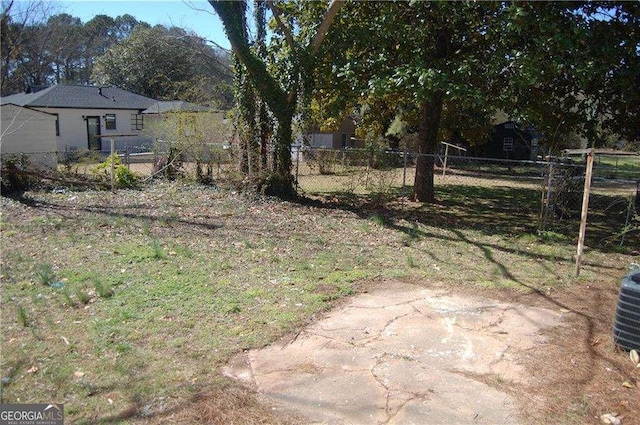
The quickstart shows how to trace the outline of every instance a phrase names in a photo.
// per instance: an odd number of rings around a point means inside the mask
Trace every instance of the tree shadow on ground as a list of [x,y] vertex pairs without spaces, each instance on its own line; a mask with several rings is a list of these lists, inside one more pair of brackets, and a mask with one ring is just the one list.
[[[572,245],[576,242],[580,224],[580,211],[575,211],[571,216],[559,218],[549,214],[543,224],[542,215],[542,196],[541,191],[531,188],[496,186],[442,185],[435,189],[436,202],[430,204],[409,202],[403,195],[411,193],[412,188],[394,189],[383,194],[362,195],[349,192],[335,192],[302,198],[298,202],[324,208],[343,209],[354,213],[363,218],[369,218],[375,214],[384,218],[385,224],[392,225],[403,220],[445,229],[476,230],[488,235],[513,236],[527,234],[535,235],[546,234],[555,237],[555,243]],[[602,252],[631,252],[640,245],[640,228],[632,228],[624,235],[624,247],[619,246],[627,220],[627,201],[619,196],[591,194],[585,244]],[[411,235],[412,229],[397,228]]]
[[42,209],[51,211],[63,219],[71,222],[78,219],[74,214],[79,211],[105,217],[135,219],[152,222],[169,223],[180,225],[188,226],[194,229],[199,229],[203,232],[215,231],[223,226],[220,224],[211,223],[215,217],[201,217],[200,221],[184,219],[177,214],[168,212],[160,213],[154,210],[153,205],[137,204],[130,204],[114,206],[96,205],[88,205],[78,208],[71,205],[66,205],[56,202],[51,202],[40,199],[36,200],[30,197],[21,195],[22,196],[11,198],[29,207]]
[[[620,356],[617,351],[599,345],[600,337],[608,332],[612,293],[616,291],[614,285],[600,285],[592,288],[575,285],[553,291],[537,286],[514,272],[515,265],[507,263],[501,259],[499,253],[517,254],[531,260],[541,260],[549,265],[545,268],[551,275],[556,273],[554,256],[523,251],[490,238],[474,238],[468,230],[478,231],[491,236],[496,235],[508,237],[526,233],[538,235],[538,218],[540,206],[540,192],[532,189],[504,187],[465,187],[444,186],[436,189],[437,203],[421,205],[403,201],[396,201],[379,204],[374,197],[356,196],[346,193],[317,198],[309,202],[321,207],[346,209],[366,219],[374,215],[383,217],[383,225],[405,234],[410,238],[438,238],[457,243],[463,243],[478,250],[486,262],[494,266],[502,277],[509,280],[550,309],[573,314],[569,320],[575,321],[570,335],[558,334],[569,341],[567,346],[554,346],[552,355],[566,355],[565,351],[570,345],[573,355],[580,357],[580,373],[562,373],[554,379],[561,388],[570,388],[571,398],[576,399],[601,378],[598,371],[603,364],[620,372],[622,380],[633,378],[626,375],[625,356]],[[609,211],[599,212],[601,208],[615,203],[615,196],[594,196],[592,206],[599,211],[593,214],[589,223],[591,231],[586,243],[595,243],[610,236],[612,227],[625,225],[620,222],[620,210],[617,215]],[[579,223],[567,223],[564,228],[568,236],[555,243],[574,246]],[[605,280],[613,283],[621,268],[599,264],[592,264],[600,270],[611,269]],[[629,246],[635,249],[640,245],[636,234],[634,239],[628,238]],[[602,252],[618,252],[616,247],[598,246]],[[447,232],[430,232],[429,227],[446,228]],[[547,387],[540,385],[540,391],[548,391]],[[554,373],[545,369],[545,374]],[[558,394],[565,395],[559,390]]]

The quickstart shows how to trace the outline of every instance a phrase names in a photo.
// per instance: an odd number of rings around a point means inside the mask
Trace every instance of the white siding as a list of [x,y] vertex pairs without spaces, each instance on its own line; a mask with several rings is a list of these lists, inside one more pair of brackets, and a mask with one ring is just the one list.
[[[109,135],[131,134],[136,136],[120,137],[115,138],[117,149],[122,149],[125,144],[132,146],[139,144],[148,139],[144,136],[142,131],[131,130],[131,115],[139,112],[136,110],[127,110],[85,109],[55,108],[36,108],[42,111],[59,115],[59,122],[60,136],[57,137],[57,151],[88,149],[87,121],[82,117],[97,116],[100,118],[100,131],[102,138],[102,150],[109,150],[110,146]],[[105,116],[108,114],[116,114],[116,130],[107,130],[105,126]]]
[[311,147],[318,147],[333,148],[333,133],[316,133],[312,135],[311,142]]
[[29,158],[32,164],[43,167],[56,167],[57,162],[56,155],[52,154],[56,149],[56,139],[55,116],[27,108],[9,104],[1,106],[0,154],[22,153],[29,154]]

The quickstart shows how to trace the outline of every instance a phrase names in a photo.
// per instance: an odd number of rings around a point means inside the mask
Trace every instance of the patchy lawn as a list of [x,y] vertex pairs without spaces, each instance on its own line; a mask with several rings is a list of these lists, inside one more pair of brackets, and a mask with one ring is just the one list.
[[[487,188],[460,192],[448,187],[439,192],[440,203],[432,206],[406,204],[373,209],[357,198],[346,205],[332,197],[297,203],[283,202],[178,183],[157,183],[139,191],[27,192],[20,201],[1,197],[2,271],[2,403],[63,402],[67,419],[77,423],[126,420],[155,423],[296,423],[294,418],[260,403],[252,393],[223,378],[217,370],[232,354],[245,349],[264,346],[314,320],[341,299],[387,279],[441,286],[546,305],[573,312],[571,332],[558,331],[548,348],[524,360],[542,377],[529,398],[518,392],[524,406],[536,405],[531,422],[597,423],[601,414],[614,411],[639,420],[638,387],[628,389],[623,382],[636,386],[639,378],[626,353],[616,350],[610,337],[618,288],[630,262],[639,261],[637,251],[600,246],[592,236],[580,278],[573,278],[574,235],[557,233],[535,234],[536,191],[506,191],[497,206],[477,199]],[[639,247],[636,234],[625,245]]]

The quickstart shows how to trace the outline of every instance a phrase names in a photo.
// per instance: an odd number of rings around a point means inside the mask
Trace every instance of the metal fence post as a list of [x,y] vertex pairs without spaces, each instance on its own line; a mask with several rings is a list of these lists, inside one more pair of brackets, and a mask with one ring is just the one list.
[[403,154],[403,174],[402,187],[401,194],[402,192],[402,197],[405,198],[406,196],[406,179],[407,173],[408,153],[405,147]]
[[[625,222],[625,226],[621,236],[621,240],[619,246],[619,247],[623,247],[625,236],[628,230],[629,222],[630,220],[633,203],[634,199],[633,196],[629,197],[629,201],[627,209],[626,219]],[[637,185],[640,186],[640,180]]]
[[111,191],[115,193],[115,140],[112,136],[110,139],[110,145],[111,165]]
[[549,173],[547,181],[546,194],[543,190],[542,206],[541,223],[541,231],[545,231],[549,215],[550,204],[551,200],[552,189],[553,182],[554,166],[551,161],[549,164]]
[[300,152],[300,146],[297,146],[296,149],[296,170],[295,179],[296,185],[299,185],[299,172]]
[[445,155],[443,164],[442,177],[445,177],[446,173],[447,164],[448,156],[449,144],[446,144],[445,147]]

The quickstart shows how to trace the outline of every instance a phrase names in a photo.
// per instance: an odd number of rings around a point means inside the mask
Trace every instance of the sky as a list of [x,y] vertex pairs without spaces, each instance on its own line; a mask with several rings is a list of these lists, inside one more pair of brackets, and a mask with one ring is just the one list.
[[193,30],[199,36],[212,41],[223,47],[228,49],[230,45],[224,33],[222,25],[206,0],[114,0],[110,1],[98,0],[77,0],[73,1],[61,0],[56,0],[51,2],[56,5],[56,13],[66,13],[79,18],[84,22],[91,20],[95,15],[103,14],[113,17],[126,14],[130,14],[140,21],[144,21],[153,26],[157,24],[168,26],[175,26]]

